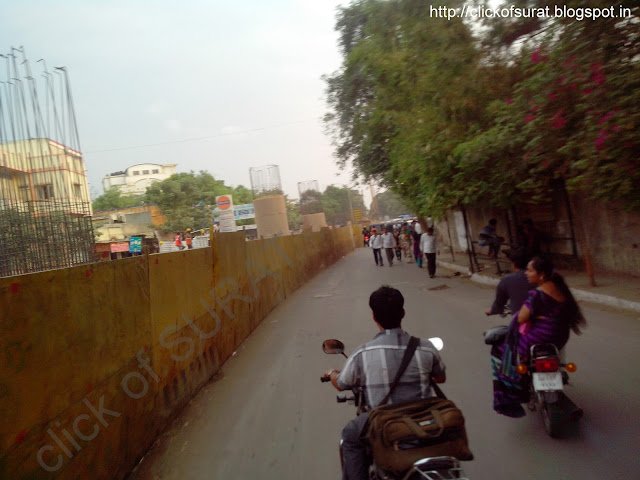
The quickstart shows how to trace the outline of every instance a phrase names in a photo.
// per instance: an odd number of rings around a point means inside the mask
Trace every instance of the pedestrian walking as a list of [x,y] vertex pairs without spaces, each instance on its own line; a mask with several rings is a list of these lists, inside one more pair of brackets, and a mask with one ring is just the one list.
[[413,243],[413,253],[418,267],[422,269],[422,253],[420,249],[421,231],[421,227],[417,221],[413,221],[412,226],[412,232],[411,232]]
[[384,232],[386,232],[382,235],[383,247],[385,250],[388,262],[390,267],[394,266],[393,265],[394,254],[394,250],[397,245],[394,235],[390,231],[389,227],[385,227]]
[[422,234],[420,242],[422,252],[425,254],[427,261],[427,265],[428,271],[430,278],[434,278],[436,269],[436,261],[437,243],[433,227],[429,227],[426,232],[427,233]]
[[370,244],[373,251],[375,263],[380,266],[384,266],[383,260],[382,253],[383,242],[382,237],[377,231],[375,227],[371,230]]
[[409,263],[413,263],[413,242],[411,234],[410,234],[407,226],[406,224],[402,226],[400,236],[400,243],[403,253],[404,251],[405,260]]
[[400,262],[402,261],[402,249],[400,243],[400,230],[398,226],[394,226],[393,233],[394,238],[395,242],[395,252],[397,260]]

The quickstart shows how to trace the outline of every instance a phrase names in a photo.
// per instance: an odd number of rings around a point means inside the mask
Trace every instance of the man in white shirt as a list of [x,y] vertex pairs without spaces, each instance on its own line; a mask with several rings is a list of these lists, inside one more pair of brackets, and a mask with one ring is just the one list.
[[383,258],[381,252],[382,244],[383,244],[382,240],[382,236],[377,232],[375,227],[371,230],[370,244],[373,250],[374,258],[376,265],[383,266]]
[[420,242],[420,247],[421,251],[425,254],[427,261],[427,265],[428,271],[430,278],[434,278],[436,269],[436,261],[437,243],[433,227],[429,227],[426,232],[421,235]]
[[389,265],[391,267],[393,266],[394,250],[397,245],[395,238],[388,227],[385,227],[384,232],[385,232],[382,236],[383,247],[385,250]]

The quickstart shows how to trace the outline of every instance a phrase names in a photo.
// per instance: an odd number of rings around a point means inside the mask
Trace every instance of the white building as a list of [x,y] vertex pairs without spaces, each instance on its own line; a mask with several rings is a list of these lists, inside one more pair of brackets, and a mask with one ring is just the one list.
[[130,167],[123,171],[116,172],[106,175],[103,179],[103,187],[105,192],[112,187],[116,187],[124,194],[144,194],[149,186],[156,182],[164,180],[176,173],[176,164],[171,164],[163,165],[146,163],[148,164],[138,164]]

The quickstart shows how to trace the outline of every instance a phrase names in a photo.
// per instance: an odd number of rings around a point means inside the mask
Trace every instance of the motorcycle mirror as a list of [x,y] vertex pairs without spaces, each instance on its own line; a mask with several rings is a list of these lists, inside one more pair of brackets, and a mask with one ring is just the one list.
[[344,354],[344,350],[345,346],[342,342],[336,339],[328,339],[323,342],[322,347],[324,352],[328,354]]
[[435,346],[435,348],[439,351],[443,349],[443,340],[439,337],[435,337],[427,339]]

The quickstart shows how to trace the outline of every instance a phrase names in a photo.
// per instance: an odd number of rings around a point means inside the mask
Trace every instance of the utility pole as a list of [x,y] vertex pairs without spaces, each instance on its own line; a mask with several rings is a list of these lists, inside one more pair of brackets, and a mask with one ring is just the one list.
[[379,214],[377,200],[373,185],[369,182],[370,191],[372,198],[371,216],[373,221],[379,219],[377,218]]

